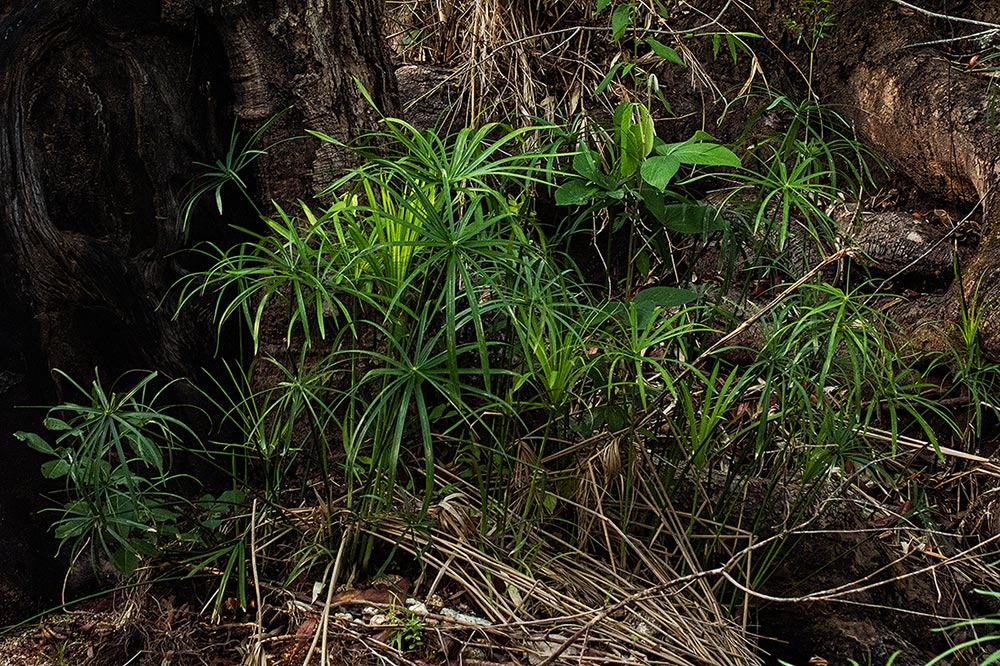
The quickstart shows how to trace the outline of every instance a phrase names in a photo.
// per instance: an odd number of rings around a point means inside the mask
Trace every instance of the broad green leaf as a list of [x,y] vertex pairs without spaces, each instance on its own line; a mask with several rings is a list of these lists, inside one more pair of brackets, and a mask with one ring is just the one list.
[[593,94],[598,95],[606,90],[607,88],[614,79],[617,73],[621,70],[621,75],[626,76],[634,66],[634,63],[628,63],[616,62],[609,70],[595,89]]
[[631,109],[632,103],[628,102],[623,102],[617,105],[613,114],[612,123],[617,130],[621,127],[627,114],[631,114]]
[[651,262],[650,252],[645,249],[641,249],[635,256],[634,261],[635,268],[639,275],[644,276],[648,276],[650,272]]
[[152,507],[149,512],[151,519],[156,522],[171,522],[175,521],[179,518],[179,514],[171,509],[160,506],[158,507]]
[[234,506],[241,506],[245,501],[247,496],[245,492],[238,490],[227,490],[220,494],[216,501],[223,511],[230,511]]
[[598,188],[582,180],[574,179],[564,184],[557,189],[554,196],[557,204],[562,206],[581,205],[590,202],[598,191]]
[[616,7],[612,15],[612,36],[615,41],[620,40],[624,35],[631,21],[632,13],[632,5],[627,3]]
[[622,103],[616,109],[614,117],[614,123],[616,130],[616,139],[621,152],[621,162],[620,166],[622,175],[627,178],[633,175],[652,150],[656,140],[655,129],[651,115],[648,109],[644,104],[636,103]]
[[74,537],[79,536],[85,533],[89,525],[90,521],[85,518],[72,518],[59,521],[56,525],[54,531],[55,538],[62,540]]
[[[110,554],[110,559],[112,564],[116,571],[127,577],[133,573],[138,566],[139,562],[139,556],[130,550],[125,548],[120,548]],[[131,544],[134,548],[139,542],[136,541]]]
[[643,104],[636,104],[633,111],[633,125],[631,131],[633,135],[633,141],[638,150],[638,157],[645,159],[652,151],[656,136],[654,123],[649,109]]
[[621,158],[620,167],[621,175],[626,178],[630,177],[639,169],[641,162],[640,160],[636,158],[634,153],[635,152],[628,150],[627,144],[623,148]]
[[69,463],[62,459],[57,459],[41,464],[41,472],[45,478],[52,479],[60,478],[68,474],[70,467]]
[[719,144],[703,142],[693,142],[695,143],[666,144],[667,147],[673,146],[667,153],[660,152],[664,154],[668,154],[678,159],[681,163],[693,165],[738,167],[742,164],[738,156],[727,148]]
[[52,446],[37,434],[28,432],[18,431],[13,434],[17,439],[27,444],[32,449],[48,455],[55,455],[55,451]]
[[653,145],[656,140],[656,127],[653,123],[653,114],[649,113],[649,108],[644,104],[636,104],[634,113],[636,117],[634,126],[631,131],[634,133],[638,132],[636,144],[637,142],[641,147],[641,156],[646,159],[653,150]]
[[61,419],[49,416],[44,419],[43,423],[46,429],[53,431],[65,431],[72,430],[73,427]]
[[685,305],[699,299],[699,294],[691,290],[671,287],[650,287],[639,292],[634,299],[638,325],[643,328],[648,325],[657,309],[663,309]]
[[717,142],[717,139],[712,135],[705,131],[701,129],[697,129],[692,135],[685,143],[699,142],[708,141],[713,142]]
[[598,185],[607,186],[607,176],[600,169],[594,152],[588,149],[583,151],[575,156],[573,160],[573,168],[575,172],[591,182]]
[[648,187],[640,187],[639,196],[643,203],[646,209],[654,218],[662,223],[664,220],[665,197],[662,191]]
[[611,4],[611,0],[597,0],[596,9],[596,13],[599,14]]
[[660,57],[670,62],[683,66],[685,65],[684,61],[679,55],[676,50],[663,44],[654,38],[651,37],[646,40],[652,51]]
[[675,157],[671,155],[659,156],[650,158],[644,161],[641,168],[641,175],[644,181],[653,187],[661,191],[665,190],[681,166],[681,162]]
[[679,233],[694,234],[701,234],[724,230],[729,226],[716,207],[690,204],[672,204],[663,207],[661,220],[666,228]]

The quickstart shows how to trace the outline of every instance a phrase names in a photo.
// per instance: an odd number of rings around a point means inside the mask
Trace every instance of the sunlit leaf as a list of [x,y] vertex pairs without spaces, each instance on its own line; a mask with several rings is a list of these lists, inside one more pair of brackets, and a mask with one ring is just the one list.
[[726,147],[715,143],[688,141],[683,143],[665,144],[657,147],[657,152],[661,155],[675,157],[680,163],[694,165],[740,167],[741,162],[738,156]]

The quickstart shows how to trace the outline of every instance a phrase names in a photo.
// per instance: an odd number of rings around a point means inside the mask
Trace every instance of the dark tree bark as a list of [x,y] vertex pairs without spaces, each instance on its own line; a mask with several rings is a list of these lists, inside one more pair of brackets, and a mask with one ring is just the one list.
[[[214,347],[212,324],[195,310],[175,321],[168,297],[170,287],[191,265],[177,253],[186,243],[176,223],[183,185],[199,170],[194,161],[213,161],[224,154],[234,120],[246,137],[275,113],[288,109],[269,139],[298,134],[310,127],[344,139],[372,125],[375,115],[356,88],[357,79],[386,110],[392,111],[396,85],[381,36],[382,0],[312,0],[300,4],[261,0],[41,0],[32,3],[6,2],[0,8],[0,254],[4,269],[0,277],[0,334],[0,434],[14,468],[7,471],[24,480],[39,479],[36,462],[10,442],[14,428],[38,428],[40,413],[15,423],[10,415],[14,404],[47,404],[59,395],[48,370],[57,367],[86,382],[97,366],[106,381],[131,368],[156,369],[170,376],[192,376],[207,362]],[[285,143],[257,164],[251,179],[261,202],[307,197],[328,182],[342,163],[336,152],[316,140]],[[39,545],[17,537],[29,533],[40,485],[28,481],[0,490],[0,562],[45,562],[51,553],[30,555]],[[0,623],[23,613],[40,584],[28,565],[4,567],[0,589]],[[225,225],[205,206],[194,220],[194,239],[226,240]]]

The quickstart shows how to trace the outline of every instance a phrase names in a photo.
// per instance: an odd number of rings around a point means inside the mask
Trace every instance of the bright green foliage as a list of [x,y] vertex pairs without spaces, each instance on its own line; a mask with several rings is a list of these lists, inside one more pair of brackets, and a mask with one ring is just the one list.
[[[683,194],[710,174],[736,174],[758,198],[751,233],[785,247],[798,225],[817,219],[804,237],[821,246],[832,238],[821,205],[834,195],[833,184],[865,176],[863,171],[843,176],[843,153],[814,133],[807,117],[753,158],[766,167],[760,174],[747,171],[734,153],[701,132],[682,142],[666,143],[655,136],[651,116],[644,104],[622,104],[610,131],[591,133],[570,156],[543,140],[553,127],[511,128],[495,124],[445,137],[387,118],[383,130],[353,148],[362,164],[331,185],[332,203],[267,220],[269,231],[230,251],[219,251],[217,265],[189,282],[183,295],[215,293],[219,320],[239,315],[257,338],[266,300],[285,304],[287,345],[298,345],[284,362],[268,358],[282,378],[275,386],[251,390],[248,374],[233,372],[225,413],[244,435],[230,449],[244,470],[255,458],[267,471],[267,497],[277,497],[288,474],[304,461],[314,461],[326,479],[334,441],[342,445],[349,506],[365,515],[393,508],[397,486],[422,487],[425,507],[434,494],[437,465],[447,464],[479,487],[484,505],[535,520],[559,520],[584,481],[572,475],[574,441],[617,430],[633,441],[656,441],[658,472],[665,490],[693,483],[711,470],[724,469],[723,490],[700,500],[699,513],[723,526],[755,478],[766,484],[755,529],[766,532],[767,504],[792,484],[797,488],[791,519],[807,509],[834,466],[871,461],[868,428],[887,425],[892,437],[923,434],[936,446],[934,423],[958,430],[956,422],[925,395],[928,381],[893,352],[885,333],[892,325],[867,305],[867,292],[814,282],[803,283],[771,306],[760,324],[768,328],[764,346],[748,351],[756,360],[741,367],[702,353],[720,318],[730,315],[711,290],[696,290],[679,278],[646,286],[636,277],[652,272],[651,255],[670,263],[678,237],[725,240],[732,232],[726,212]],[[573,264],[558,253],[532,216],[531,187],[550,185],[570,217],[568,237],[601,216],[611,216],[611,230],[628,232],[630,262],[641,269],[604,290],[582,283]],[[784,550],[779,540],[740,575],[761,582]],[[655,438],[648,424],[665,405],[671,415]],[[633,460],[622,471],[623,499],[629,497]],[[526,472],[532,481],[520,492],[509,481]],[[722,543],[707,541],[702,556],[709,558]]]
[[[961,297],[960,319],[955,326],[954,344],[950,353],[937,360],[946,367],[953,385],[951,391],[958,397],[965,397],[969,407],[967,417],[969,424],[962,438],[968,440],[983,431],[984,420],[987,415],[994,417],[1000,416],[1000,403],[995,399],[1000,393],[1000,364],[987,359],[981,344],[980,331],[985,308],[990,306],[984,300],[978,285],[968,297],[962,290]],[[956,279],[963,279],[960,273]]]
[[[526,143],[547,127],[507,128],[497,125],[463,130],[449,140],[388,118],[383,133],[369,137],[373,146],[354,147],[363,164],[330,186],[341,195],[319,213],[302,204],[303,220],[277,208],[277,218],[267,220],[268,232],[230,250],[206,249],[218,259],[211,269],[187,282],[180,301],[182,306],[197,294],[216,294],[216,319],[221,323],[238,314],[247,324],[258,347],[263,316],[270,302],[282,303],[287,314],[286,343],[300,345],[304,353],[294,365],[275,362],[288,379],[273,388],[250,392],[250,381],[235,373],[230,385],[237,396],[226,409],[227,419],[239,425],[246,441],[234,449],[255,452],[273,472],[273,493],[307,441],[318,444],[321,465],[329,456],[327,434],[336,430],[345,450],[348,485],[361,484],[366,498],[390,499],[403,455],[409,455],[412,437],[419,443],[428,493],[433,480],[435,438],[459,432],[488,431],[482,419],[485,412],[509,412],[495,383],[512,372],[493,366],[494,328],[503,325],[511,288],[525,265],[541,266],[542,274],[553,273],[538,245],[545,240],[525,225],[529,209],[513,203],[556,157],[556,153],[525,150]],[[315,349],[315,360],[306,361],[305,349]],[[294,433],[310,432],[306,441]]]
[[[339,200],[331,206],[319,220],[305,204],[300,204],[305,220],[305,224],[276,205],[276,218],[264,218],[268,230],[262,235],[246,232],[252,239],[227,250],[210,244],[198,250],[216,260],[215,265],[203,274],[189,276],[183,283],[178,310],[195,296],[214,294],[216,299],[214,318],[219,328],[235,316],[239,316],[249,330],[256,352],[259,347],[262,320],[272,300],[280,302],[287,316],[286,341],[299,337],[307,347],[326,339],[329,319],[338,324],[340,316],[350,326],[346,293],[358,295],[353,283],[362,277],[362,268],[353,266],[354,259],[347,256],[347,231],[341,221],[351,206],[351,200]],[[350,271],[338,270],[346,265],[353,267]]]
[[[729,223],[715,207],[694,200],[686,195],[686,190],[699,181],[717,174],[711,168],[738,169],[742,162],[731,150],[700,130],[683,142],[667,143],[656,136],[649,111],[642,103],[622,103],[615,113],[613,133],[594,131],[579,137],[579,149],[572,161],[572,171],[555,191],[555,200],[559,205],[576,208],[569,229],[576,231],[600,224],[597,220],[610,218],[611,234],[622,232],[627,237],[614,242],[615,247],[625,247],[628,272],[623,284],[614,286],[628,291],[642,282],[656,264],[669,264],[675,234],[687,234],[705,237],[716,232],[728,233]],[[610,236],[604,253],[610,258],[614,253]]]
[[[180,282],[178,309],[207,298],[219,328],[237,322],[253,342],[254,361],[208,378],[218,420],[231,441],[213,443],[216,461],[227,465],[233,488],[191,503],[177,495],[170,453],[194,434],[162,405],[152,372],[119,392],[73,384],[88,400],[54,407],[45,421],[55,443],[28,432],[17,437],[48,457],[42,473],[67,484],[55,535],[79,549],[92,542],[128,573],[142,557],[176,547],[195,571],[213,570],[217,583],[209,603],[217,617],[231,594],[246,609],[250,563],[263,541],[286,544],[290,580],[313,573],[341,555],[367,566],[374,550],[340,520],[375,521],[382,515],[405,516],[412,530],[424,530],[431,501],[467,483],[479,490],[479,542],[509,555],[528,574],[539,556],[526,533],[535,529],[633,574],[650,566],[624,545],[643,541],[651,553],[675,555],[692,574],[728,560],[732,578],[760,587],[793,543],[786,535],[739,556],[739,540],[779,536],[806,518],[849,468],[895,491],[909,483],[878,462],[906,437],[922,438],[940,452],[947,438],[968,438],[997,407],[998,365],[986,363],[977,337],[985,306],[975,294],[964,306],[953,354],[929,360],[909,359],[892,345],[893,322],[870,304],[879,290],[849,274],[802,273],[835,252],[840,239],[828,209],[845,196],[857,198],[871,179],[867,156],[838,115],[809,98],[801,102],[768,93],[758,112],[786,123],[751,145],[725,146],[704,131],[671,143],[659,136],[649,102],[619,103],[609,127],[487,124],[444,135],[387,117],[377,131],[348,146],[318,132],[311,135],[353,155],[356,165],[308,202],[282,202],[237,246],[200,246],[212,266]],[[273,119],[242,145],[234,129],[228,153],[194,181],[181,211],[185,230],[198,199],[212,195],[221,214],[226,183],[249,198],[242,172],[268,150],[256,148]],[[645,4],[598,0],[597,11],[608,10],[612,37],[681,67],[689,53],[642,34],[633,23]],[[829,24],[828,2],[805,0],[786,27],[813,52]],[[651,99],[659,92],[653,75],[627,59],[615,61],[596,92],[631,74],[641,89],[627,99]],[[420,617],[402,611],[388,638],[397,651],[419,649],[424,639]],[[747,34],[713,33],[713,57],[745,54]],[[306,522],[280,508],[318,497],[326,514]],[[586,283],[602,266],[577,266],[563,248],[582,244],[607,271]],[[746,602],[746,592],[720,583],[712,589],[731,610]],[[585,517],[600,513],[618,532],[592,530]],[[932,662],[996,639],[991,635],[956,646]],[[965,412],[941,406],[944,395],[968,398]],[[718,261],[695,281],[695,265],[713,251]],[[556,203],[550,219],[536,220],[535,202]],[[279,340],[267,339],[269,321],[280,322]],[[935,380],[942,374],[951,381],[947,395]],[[781,293],[764,306],[761,295]],[[746,325],[748,336],[728,337]]]
[[223,187],[231,182],[256,210],[256,204],[249,195],[246,184],[241,175],[256,159],[281,142],[274,143],[264,148],[257,147],[264,135],[281,117],[283,112],[269,118],[240,148],[239,141],[240,136],[234,123],[226,156],[213,164],[195,163],[205,169],[202,173],[188,184],[180,212],[180,226],[184,234],[187,234],[194,208],[204,195],[212,193],[219,214],[223,214]]
[[[612,127],[575,133],[548,126],[467,128],[447,137],[392,119],[350,149],[360,164],[330,185],[320,202],[275,208],[264,229],[232,248],[202,247],[214,265],[182,282],[179,308],[202,296],[212,300],[217,324],[240,321],[254,342],[255,361],[211,379],[219,417],[237,437],[219,446],[235,490],[197,503],[198,526],[176,528],[183,501],[169,494],[168,452],[184,428],[145,399],[148,378],[129,393],[106,395],[95,382],[92,406],[60,405],[46,423],[59,435],[54,447],[32,434],[19,436],[51,457],[44,473],[68,480],[71,496],[56,529],[62,538],[98,540],[135,557],[163,546],[162,534],[200,550],[188,562],[220,571],[213,603],[217,614],[229,588],[245,606],[251,542],[290,497],[289,478],[320,479],[308,492],[365,520],[410,511],[414,529],[422,529],[428,505],[454,484],[472,483],[481,495],[480,535],[530,569],[537,554],[522,549],[526,530],[541,526],[556,538],[618,558],[623,568],[635,566],[607,534],[592,533],[583,519],[596,501],[628,539],[644,539],[666,553],[677,546],[661,528],[668,515],[687,533],[702,536],[686,555],[691,570],[733,554],[732,521],[757,537],[773,535],[806,516],[836,470],[851,465],[881,475],[875,460],[907,434],[941,447],[940,438],[966,434],[958,419],[931,396],[931,374],[947,366],[978,406],[995,404],[996,371],[982,365],[976,338],[983,305],[969,303],[957,353],[926,368],[902,356],[891,344],[892,323],[869,304],[874,288],[849,276],[824,282],[818,269],[789,287],[781,284],[793,261],[770,273],[761,267],[770,252],[778,264],[795,250],[801,263],[830,250],[836,235],[825,208],[843,188],[868,178],[865,164],[850,162],[857,144],[815,124],[820,110],[779,99],[771,105],[792,115],[789,131],[761,142],[745,161],[703,131],[673,144],[658,138],[648,106],[632,102],[620,105]],[[559,248],[605,232],[625,238],[627,273],[594,286]],[[747,270],[743,294],[734,302],[731,279],[693,281],[693,257],[712,246],[731,267],[741,252]],[[787,550],[788,539],[777,539],[733,565],[731,574],[756,586],[764,581]],[[295,551],[294,576],[320,565],[344,531],[332,520]],[[748,196],[710,205],[698,197],[700,186],[735,182]],[[753,324],[759,336],[740,350],[715,342],[731,330]],[[562,219],[538,222],[535,193],[552,191]],[[748,297],[750,276],[781,295],[765,306]],[[398,649],[418,647],[419,626],[400,628]],[[366,565],[373,546],[352,541],[349,556]],[[282,341],[264,340],[268,317],[281,321]],[[723,585],[718,596],[735,608],[746,596]],[[249,496],[255,497],[249,516],[228,511]],[[611,241],[594,251],[607,266],[614,257]],[[783,524],[773,524],[774,505],[781,504]],[[738,352],[744,360],[736,363],[721,351]]]
[[630,178],[651,153],[656,135],[651,113],[645,105],[640,103],[624,102],[616,110],[614,118],[614,126],[616,134],[616,143],[621,157],[619,167],[623,178]]
[[[597,201],[620,201],[626,198],[643,198],[643,188],[650,186],[660,193],[671,185],[682,166],[740,167],[741,161],[731,150],[715,142],[711,136],[700,131],[685,142],[668,144],[657,138],[648,107],[639,103],[622,103],[615,112],[615,151],[612,157],[612,168],[606,171],[602,164],[603,160],[599,152],[584,145],[573,161],[574,174],[556,190],[556,201],[562,205],[582,205]],[[638,170],[640,177],[638,181],[633,177]]]
[[423,630],[424,631],[422,618],[415,613],[406,610],[392,609],[387,618],[389,624],[394,625],[389,634],[389,644],[395,649],[400,652],[417,650],[424,646]]

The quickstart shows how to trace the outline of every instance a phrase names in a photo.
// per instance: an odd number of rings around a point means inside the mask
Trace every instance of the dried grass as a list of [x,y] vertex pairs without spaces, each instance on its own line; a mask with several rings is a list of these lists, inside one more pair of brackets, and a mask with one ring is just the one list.
[[[692,47],[691,37],[705,37],[726,31],[725,21],[746,19],[741,3],[726,2],[713,16],[705,13],[695,2],[680,0],[633,3],[633,21],[623,40],[612,40],[610,10],[596,16],[594,0],[388,0],[385,29],[398,62],[447,72],[417,98],[405,100],[407,110],[423,108],[428,100],[447,91],[444,116],[438,122],[444,127],[515,118],[533,118],[556,122],[589,115],[606,120],[620,101],[656,97],[687,79],[690,89],[706,106],[715,101],[730,103]],[[673,47],[686,67],[685,71],[653,54],[643,40],[649,36]],[[754,54],[739,67],[748,67],[740,96],[765,74]],[[616,65],[634,67],[631,75],[614,77],[606,86],[599,85]],[[701,41],[706,48],[712,38]]]
[[[492,623],[487,629],[507,637],[507,650],[536,664],[741,664],[761,664],[749,639],[718,604],[709,581],[695,569],[688,538],[676,512],[660,513],[661,523],[655,539],[640,539],[623,531],[614,517],[578,504],[579,514],[589,516],[594,533],[602,535],[612,557],[595,557],[549,530],[511,518],[508,533],[521,533],[519,541],[479,529],[483,510],[476,499],[478,493],[454,479],[450,480],[459,488],[430,509],[430,530],[415,530],[403,520],[389,515],[363,528],[368,534],[403,549],[421,561],[431,586],[417,596],[432,596],[445,579],[462,590],[476,611]],[[685,574],[675,568],[676,564],[685,567]]]
[[[449,68],[451,73],[444,85],[457,86],[464,94],[463,104],[453,107],[452,113],[463,113],[463,118],[444,118],[444,122],[470,122],[516,115],[554,120],[585,110],[585,91],[594,89],[603,74],[588,63],[595,50],[595,33],[585,27],[592,21],[592,3],[575,0],[478,0],[462,3],[452,0],[397,0],[388,4],[390,42],[406,63],[430,64]],[[409,100],[409,105],[419,105],[422,100]]]

